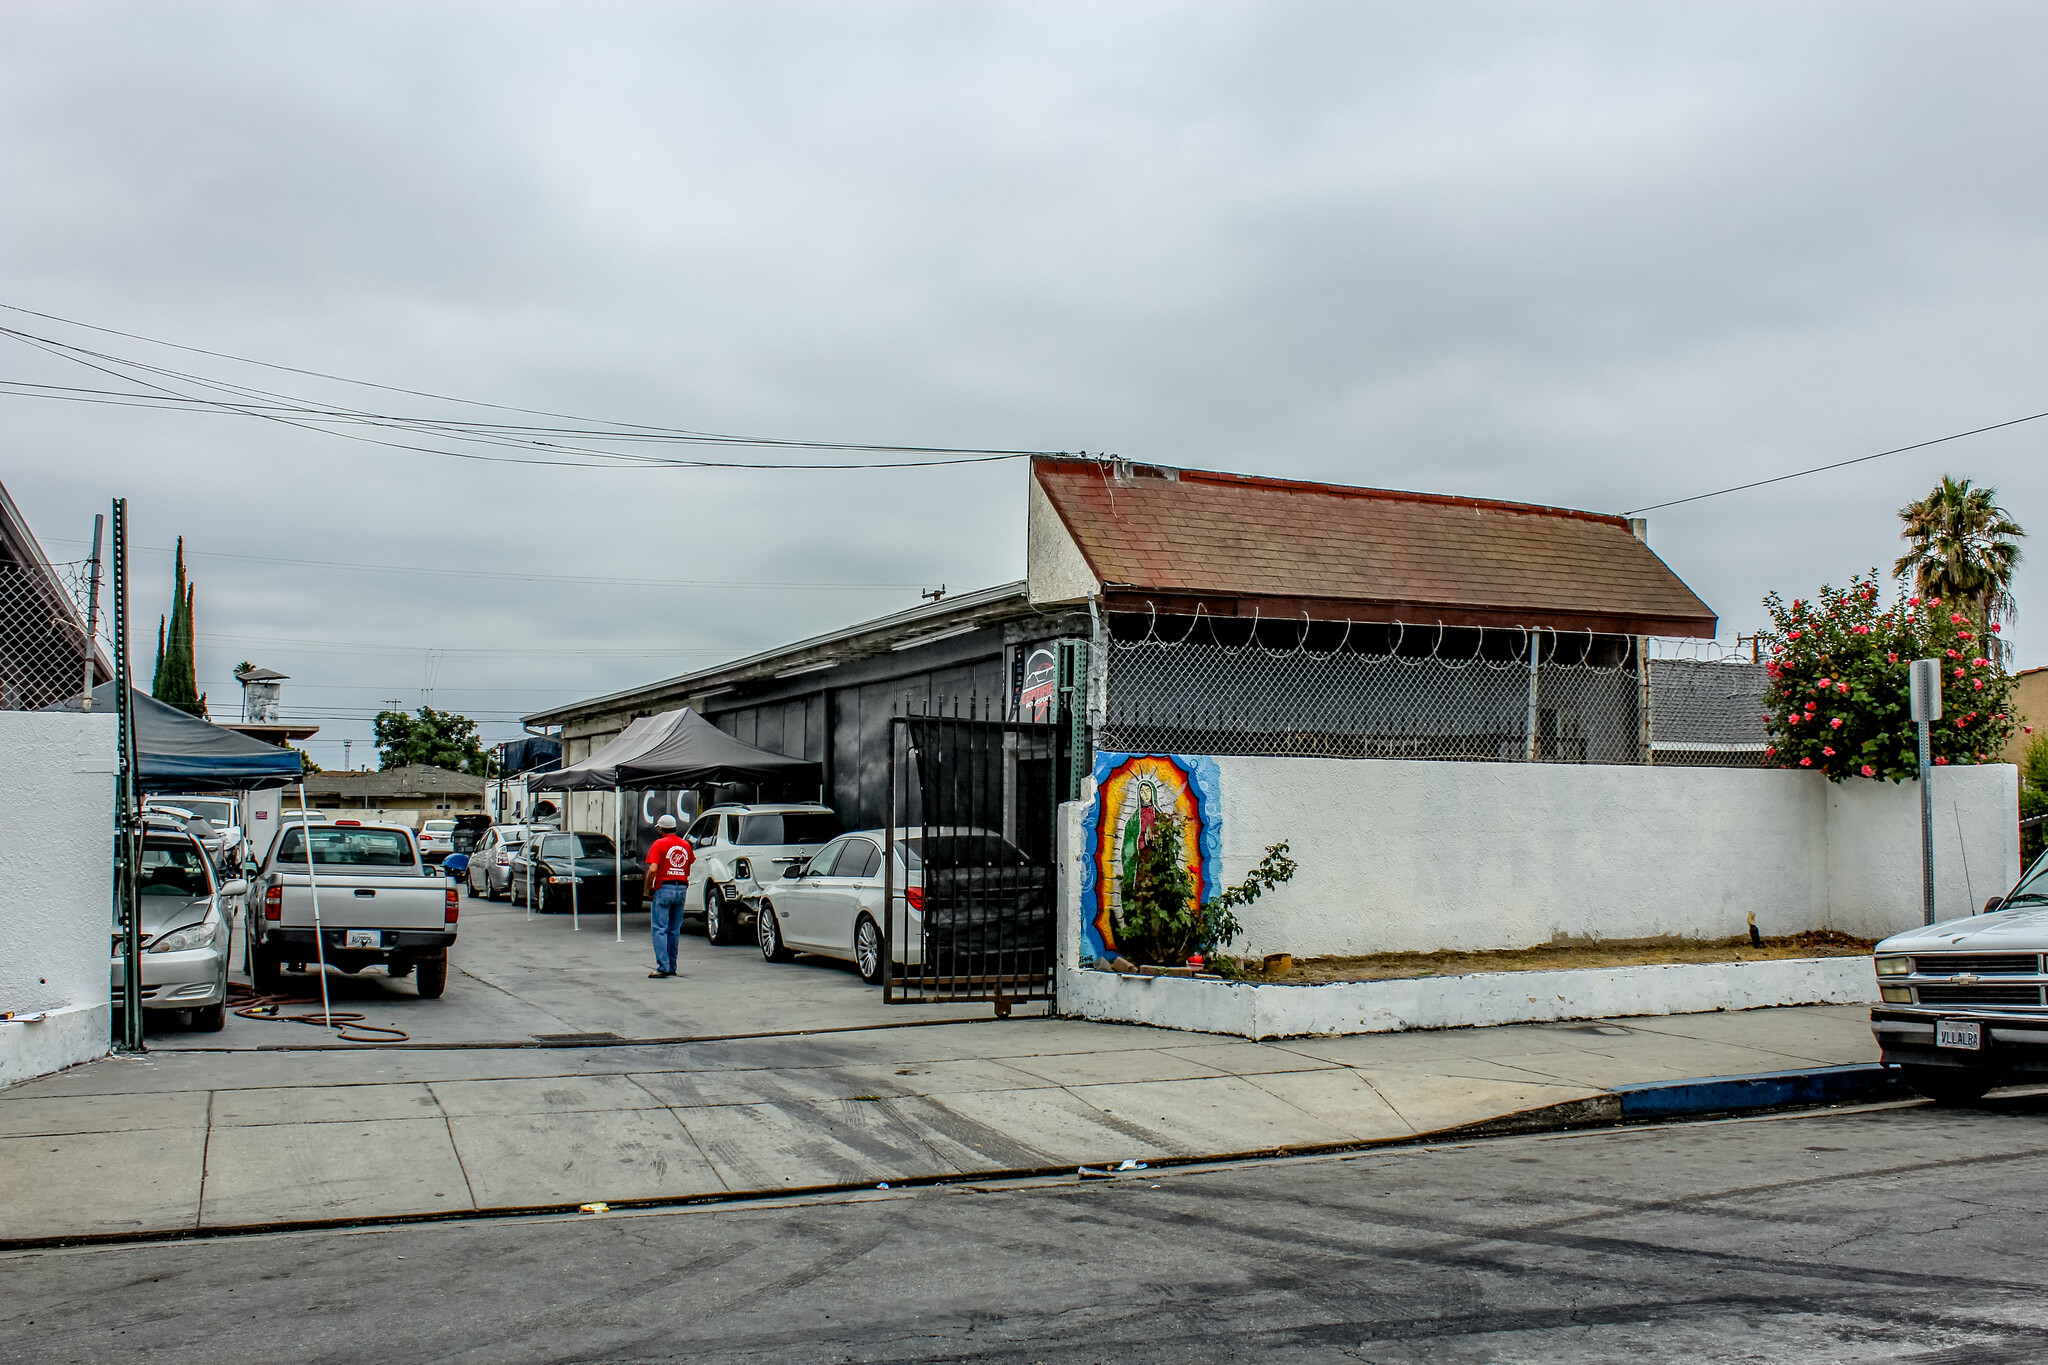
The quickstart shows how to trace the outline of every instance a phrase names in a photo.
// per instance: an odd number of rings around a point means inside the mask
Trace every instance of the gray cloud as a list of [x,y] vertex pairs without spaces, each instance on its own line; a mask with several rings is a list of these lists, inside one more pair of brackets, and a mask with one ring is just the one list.
[[[1220,5],[230,6],[19,4],[0,12],[0,173],[10,187],[0,248],[0,298],[133,331],[434,392],[615,419],[825,439],[1117,450],[1142,459],[1623,509],[2048,408],[2043,370],[2045,94],[2032,68],[2048,23],[2035,6]],[[495,466],[391,451],[248,421],[5,400],[6,481],[60,555],[112,493],[133,498],[139,542],[217,552],[535,573],[898,585],[850,591],[678,590],[373,574],[200,558],[202,655],[216,699],[245,655],[293,673],[293,702],[337,716],[437,684],[436,701],[496,717],[654,677],[910,603],[917,584],[983,585],[1022,571],[1022,474],[1016,467],[874,473],[590,472]],[[1757,627],[1764,590],[1805,591],[1896,554],[1894,510],[1949,469],[1996,483],[2021,522],[2048,527],[2047,431],[2025,429],[1653,515],[1653,542],[1723,615],[1725,635]],[[2022,569],[2021,662],[2040,662],[2048,570]],[[308,379],[237,370],[234,378],[340,402],[370,397]],[[74,367],[9,350],[0,376],[81,383]],[[143,556],[140,601],[167,602],[168,564]],[[107,349],[189,367],[194,359],[111,341]],[[379,406],[453,411],[385,394]]]

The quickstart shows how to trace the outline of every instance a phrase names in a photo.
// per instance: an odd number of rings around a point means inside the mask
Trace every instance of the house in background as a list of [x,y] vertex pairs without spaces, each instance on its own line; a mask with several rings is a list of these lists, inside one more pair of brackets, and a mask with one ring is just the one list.
[[[425,819],[484,811],[485,778],[429,765],[412,765],[369,772],[326,772],[308,775],[303,781],[308,804],[335,817],[396,821],[416,826]],[[284,809],[291,810],[296,793],[287,796]]]
[[0,486],[0,710],[37,710],[76,698],[88,690],[87,669],[91,670],[90,687],[112,679],[112,662],[96,642],[88,649],[84,615],[65,580],[46,557],[23,516],[4,486]]

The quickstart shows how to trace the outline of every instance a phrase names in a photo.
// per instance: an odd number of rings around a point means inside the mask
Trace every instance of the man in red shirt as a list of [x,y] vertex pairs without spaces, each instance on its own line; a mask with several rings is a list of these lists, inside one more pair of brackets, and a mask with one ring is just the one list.
[[694,860],[694,850],[686,839],[677,836],[675,817],[665,814],[657,820],[659,835],[647,854],[644,893],[649,901],[656,969],[649,978],[674,977],[690,870]]

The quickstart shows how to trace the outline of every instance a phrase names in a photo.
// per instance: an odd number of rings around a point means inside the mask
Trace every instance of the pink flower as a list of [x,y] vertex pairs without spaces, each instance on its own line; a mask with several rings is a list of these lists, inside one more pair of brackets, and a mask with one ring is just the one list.
[[1896,652],[1888,652],[1886,656],[1888,663],[1895,664],[1899,662],[1899,657]]
[[1865,764],[1861,768],[1861,774],[1867,778],[1875,777],[1876,771],[1872,765]]
[[1787,718],[1789,724],[1796,724],[1803,720],[1805,717],[1796,711],[1789,714]]
[[1981,679],[1976,679],[1973,683],[1974,688],[1977,690],[1982,690],[1984,686],[1984,681]]
[[1967,619],[1959,613],[1951,613],[1950,618],[1951,624],[1961,624]]
[[1835,755],[1835,750],[1831,747],[1825,747],[1824,745],[1823,752],[1824,756],[1831,757]]
[[1788,633],[1788,638],[1792,640],[1796,640],[1800,638],[1801,632],[1793,631]]
[[1993,633],[1997,633],[2001,632],[2001,625],[1994,623],[1989,626],[1989,630]]
[[1949,760],[1945,757],[1938,757],[1934,760],[1936,765],[1944,766],[1948,764]]
[[1965,669],[1958,667],[1954,671],[1954,676],[1957,678],[1962,678],[1965,674]]
[[1948,649],[1946,652],[1946,656],[1950,658],[1956,658],[1960,657],[1959,652],[1953,649]]
[[1989,662],[1988,658],[1979,657],[1971,660],[1972,666],[1981,668],[1987,666]]
[[1812,764],[1812,759],[1809,757],[1802,757],[1800,760],[1800,766],[1805,767],[1810,767]]
[[1841,728],[1844,723],[1843,717],[1835,717],[1830,722],[1830,728],[1837,729]]
[[1831,686],[1831,679],[1827,677],[1822,677],[1817,684],[1819,688],[1824,690]]
[[1909,605],[1917,607],[1917,606],[1921,605],[1921,598],[1917,596],[1909,597]]
[[1850,685],[1846,682],[1838,682],[1836,691],[1847,695],[1850,691]]
[[1928,598],[1927,606],[1931,608],[1938,607],[1941,603],[1942,599],[1938,597]]

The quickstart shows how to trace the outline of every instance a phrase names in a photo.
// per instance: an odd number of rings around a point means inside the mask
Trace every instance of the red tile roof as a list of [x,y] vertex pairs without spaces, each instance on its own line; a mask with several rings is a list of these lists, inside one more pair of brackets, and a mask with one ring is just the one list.
[[1032,470],[1114,608],[1187,613],[1198,603],[1214,614],[1310,615],[1317,619],[1541,627],[1633,634],[1712,636],[1716,616],[1643,541],[1636,539],[1624,517],[1498,501],[1143,466],[1118,466],[1086,459],[1039,459]]

